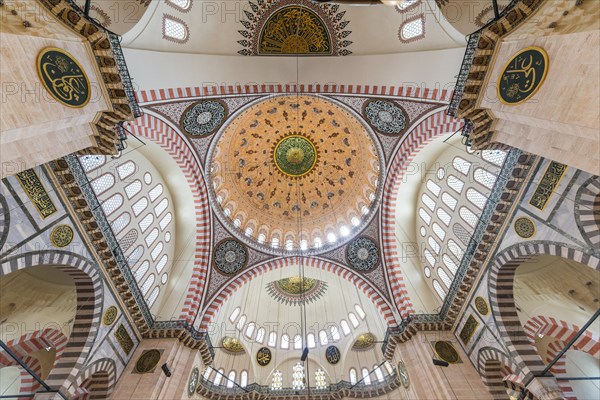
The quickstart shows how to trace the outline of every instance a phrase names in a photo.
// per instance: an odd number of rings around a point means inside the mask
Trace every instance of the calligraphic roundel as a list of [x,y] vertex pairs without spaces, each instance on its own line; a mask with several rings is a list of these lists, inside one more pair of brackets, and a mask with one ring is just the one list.
[[74,108],[80,108],[85,106],[89,102],[91,93],[89,80],[82,67],[73,56],[64,50],[52,47],[48,47],[43,49],[39,54],[37,60],[38,73],[43,85],[52,97],[60,103],[66,106]]
[[512,105],[516,105],[525,102],[535,94],[542,84],[546,76],[549,65],[547,53],[541,47],[527,47],[515,54],[507,63],[504,67],[499,77],[497,87],[498,97],[503,104]]

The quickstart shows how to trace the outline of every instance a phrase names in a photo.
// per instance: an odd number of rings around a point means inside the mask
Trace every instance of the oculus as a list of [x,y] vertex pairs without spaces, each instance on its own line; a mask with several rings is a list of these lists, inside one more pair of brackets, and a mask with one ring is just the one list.
[[282,304],[295,306],[303,303],[311,303],[322,297],[326,292],[328,286],[326,282],[316,279],[297,276],[285,278],[267,283],[266,288],[267,293],[275,300]]
[[202,137],[214,133],[222,124],[227,114],[227,108],[225,104],[219,101],[213,100],[208,100],[195,103],[188,107],[183,113],[180,124],[184,132],[193,137]]
[[153,372],[160,360],[161,355],[161,351],[154,349],[150,350],[145,350],[137,360],[134,368],[134,372],[140,374]]
[[355,269],[362,271],[367,271],[373,269],[378,264],[379,258],[379,251],[377,246],[374,241],[367,237],[359,237],[349,244],[347,248],[346,255],[348,263]]
[[239,339],[233,337],[227,336],[222,339],[222,347],[226,350],[231,353],[237,354],[238,353],[243,353],[245,352],[244,348],[239,340]]
[[475,307],[478,312],[482,315],[485,316],[489,314],[489,306],[484,298],[480,296],[477,296],[474,301]]
[[317,149],[311,140],[305,137],[297,135],[292,135],[283,138],[276,144],[273,153],[274,162],[278,170],[284,174],[291,177],[300,177],[305,175],[312,171],[317,162],[318,154]]
[[66,225],[58,225],[53,228],[50,234],[50,241],[55,247],[60,248],[68,246],[72,241],[74,237],[74,231],[70,226]]
[[270,349],[266,347],[261,347],[257,352],[256,357],[257,363],[261,366],[266,366],[270,363],[272,358],[272,354]]
[[381,195],[382,174],[385,169],[379,143],[367,123],[344,105],[328,97],[305,94],[268,96],[249,103],[219,129],[218,138],[210,143],[206,168],[209,180],[209,197],[221,222],[242,242],[263,251],[300,255],[326,251],[351,239],[350,229],[359,230],[369,219],[376,207],[371,206]]
[[198,367],[194,367],[191,372],[188,381],[187,389],[188,395],[189,397],[193,396],[197,388],[199,382],[200,372]]
[[544,81],[547,74],[549,65],[548,56],[545,50],[539,47],[528,47],[523,49],[511,57],[504,67],[498,79],[497,89],[498,97],[503,104],[512,105],[516,105],[524,102],[533,97]]
[[80,108],[85,106],[90,100],[90,84],[87,76],[83,68],[71,54],[59,48],[50,47],[42,50],[37,57],[37,66],[40,79],[44,87],[53,98],[63,105],[74,108]]
[[221,272],[228,275],[236,273],[244,267],[248,258],[247,251],[244,245],[237,241],[232,239],[227,239],[218,243],[215,250],[214,257],[213,257],[216,268]]
[[108,326],[112,325],[115,321],[117,317],[118,313],[116,306],[109,306],[104,313],[102,319],[102,323],[106,326]]
[[530,238],[534,236],[536,231],[536,227],[534,222],[530,218],[524,217],[520,217],[515,220],[514,227],[515,231],[520,237],[525,238]]
[[436,341],[433,345],[435,353],[440,359],[449,363],[449,364],[453,364],[461,362],[460,356],[452,344],[448,341]]
[[354,343],[352,349],[355,350],[366,350],[372,348],[374,345],[376,340],[374,335],[371,333],[364,333],[359,336]]
[[366,118],[375,129],[384,134],[394,135],[402,133],[405,129],[407,125],[407,117],[404,111],[397,105],[393,102],[385,100],[375,100],[367,103],[364,109],[364,114]]
[[326,359],[329,363],[333,365],[337,364],[340,360],[341,358],[341,354],[339,349],[335,346],[328,346],[326,350]]
[[249,1],[250,9],[244,11],[246,19],[240,21],[244,28],[238,31],[243,38],[237,42],[244,47],[238,53],[244,55],[306,55],[310,56],[347,55],[353,53],[347,48],[352,42],[346,39],[352,32],[344,29],[350,22],[344,19],[345,11],[339,11],[339,5],[317,4],[309,0],[260,0],[256,2]]

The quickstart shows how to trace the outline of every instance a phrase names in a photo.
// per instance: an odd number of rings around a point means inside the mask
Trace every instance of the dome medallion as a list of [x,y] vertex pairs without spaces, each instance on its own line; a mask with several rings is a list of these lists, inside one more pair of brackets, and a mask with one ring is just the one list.
[[209,149],[206,169],[209,173],[209,196],[219,218],[239,240],[252,247],[265,251],[286,254],[315,254],[341,245],[351,238],[353,229],[361,229],[371,218],[381,195],[382,174],[385,169],[381,148],[368,123],[344,105],[326,97],[305,94],[267,96],[248,104],[225,122]]

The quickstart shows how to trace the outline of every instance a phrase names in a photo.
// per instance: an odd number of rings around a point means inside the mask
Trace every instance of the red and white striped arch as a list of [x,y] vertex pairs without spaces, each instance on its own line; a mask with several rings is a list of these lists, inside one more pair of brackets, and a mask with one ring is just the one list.
[[150,140],[161,146],[175,161],[186,178],[194,199],[196,225],[195,240],[194,268],[184,304],[180,317],[192,323],[199,310],[199,306],[201,302],[205,283],[208,279],[208,270],[210,255],[211,229],[211,216],[206,186],[200,166],[194,156],[193,151],[183,139],[180,134],[164,121],[151,115],[145,114],[130,124],[130,129],[136,136]]
[[258,264],[247,269],[234,279],[230,281],[226,287],[219,291],[217,295],[213,297],[205,311],[201,322],[200,329],[206,329],[213,320],[224,303],[240,288],[245,284],[249,283],[253,279],[265,273],[282,268],[293,266],[297,266],[301,261],[308,268],[316,268],[330,272],[341,277],[362,290],[365,295],[377,306],[388,325],[395,325],[395,319],[391,306],[372,285],[350,269],[330,261],[312,257],[289,257],[271,260]]
[[[580,329],[577,325],[574,325],[567,322],[546,316],[536,316],[527,321],[524,326],[524,330],[529,340],[534,344],[539,335],[545,336],[549,336],[560,341],[567,343],[576,336]],[[575,349],[585,352],[596,358],[600,357],[600,338],[588,330],[577,339],[573,345]]]
[[392,294],[398,310],[403,317],[414,312],[403,279],[401,266],[398,255],[398,245],[395,233],[395,214],[398,206],[397,199],[398,190],[412,161],[420,149],[437,137],[450,132],[454,132],[460,129],[462,125],[462,121],[447,115],[444,108],[427,117],[407,135],[398,148],[387,173],[381,211],[381,229],[384,261]]

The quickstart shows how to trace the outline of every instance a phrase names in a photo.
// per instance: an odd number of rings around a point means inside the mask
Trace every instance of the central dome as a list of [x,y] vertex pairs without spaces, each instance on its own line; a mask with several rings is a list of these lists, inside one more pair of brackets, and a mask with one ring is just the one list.
[[221,217],[240,237],[260,246],[294,252],[298,250],[321,249],[343,242],[342,238],[349,236],[352,228],[361,225],[377,195],[377,185],[382,168],[378,150],[365,123],[343,106],[327,98],[308,95],[282,95],[260,100],[249,105],[226,123],[220,136],[210,149],[209,158],[213,198],[219,205]]

